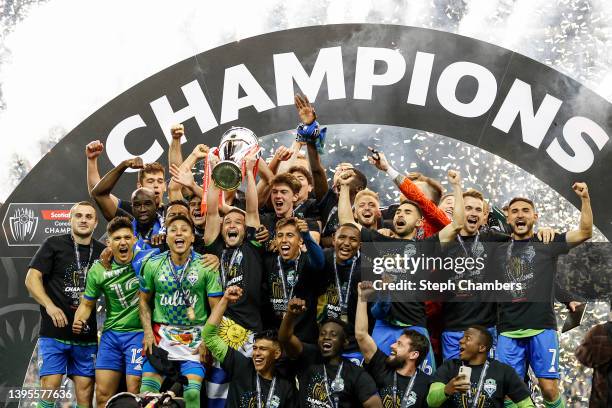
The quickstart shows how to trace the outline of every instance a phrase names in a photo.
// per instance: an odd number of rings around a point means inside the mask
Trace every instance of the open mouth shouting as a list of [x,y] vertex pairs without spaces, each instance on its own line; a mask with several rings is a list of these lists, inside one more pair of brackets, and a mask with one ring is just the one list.
[[276,199],[275,201],[274,199],[273,205],[276,212],[280,212],[282,211],[285,204],[285,201],[282,199]]
[[332,352],[333,348],[333,345],[331,341],[330,341],[325,340],[320,343],[320,347],[323,353],[329,354],[328,353]]
[[174,241],[174,245],[176,250],[181,251],[179,250],[184,250],[186,247],[186,243],[185,239],[181,238],[176,238]]
[[290,256],[291,250],[291,246],[288,244],[281,244],[279,248],[280,253],[283,258],[287,258]]
[[352,255],[352,251],[350,246],[343,246],[338,249],[338,255],[343,259],[347,259],[351,257]]
[[480,219],[476,216],[468,216],[466,220],[467,225],[473,228],[476,228],[478,224],[479,220]]
[[406,221],[402,218],[398,218],[395,223],[396,227],[398,227],[402,228],[406,226],[407,225]]
[[520,232],[523,232],[527,230],[527,224],[526,220],[522,219],[516,219],[514,223],[515,229]]

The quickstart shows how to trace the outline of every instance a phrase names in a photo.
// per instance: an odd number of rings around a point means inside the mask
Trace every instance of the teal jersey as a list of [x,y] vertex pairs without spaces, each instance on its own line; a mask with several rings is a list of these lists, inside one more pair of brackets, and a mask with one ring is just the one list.
[[[217,270],[206,268],[202,265],[202,256],[193,251],[185,271],[185,265],[178,267],[174,272],[170,257],[170,251],[151,257],[143,263],[140,284],[141,291],[154,294],[154,307],[152,319],[157,323],[188,326],[203,325],[208,317],[207,307],[208,297],[219,297],[223,295],[219,274]],[[192,321],[188,319],[186,300],[193,307],[196,318]]]
[[100,261],[96,261],[91,267],[87,275],[85,291],[83,297],[89,300],[95,300],[99,298],[101,294],[104,294],[106,306],[106,319],[104,325],[103,331],[112,330],[122,332],[127,332],[142,331],[142,326],[140,321],[138,305],[139,301],[139,280],[133,268],[131,263],[125,264],[118,264],[113,261],[111,270],[105,270]]

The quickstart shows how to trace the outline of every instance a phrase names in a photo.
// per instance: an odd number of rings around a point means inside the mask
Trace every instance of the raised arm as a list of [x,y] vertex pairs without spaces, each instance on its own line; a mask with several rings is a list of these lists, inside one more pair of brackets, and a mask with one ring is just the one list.
[[368,332],[367,296],[373,291],[372,282],[367,281],[363,281],[358,284],[358,297],[355,324],[355,336],[357,343],[366,363],[368,364],[378,349],[375,342]]
[[588,189],[586,183],[580,183],[576,182],[572,187],[575,192],[581,199],[581,209],[580,220],[578,229],[567,232],[566,236],[566,240],[571,246],[575,246],[583,242],[592,237],[593,229],[593,217]]
[[95,185],[100,181],[100,177],[98,167],[98,156],[102,153],[104,149],[103,145],[98,139],[89,143],[86,147],[85,152],[87,159],[87,178],[88,192],[91,197],[91,192]]
[[368,157],[368,161],[381,171],[386,172],[406,198],[419,204],[423,213],[423,216],[436,232],[442,229],[450,223],[445,213],[433,201],[429,200],[416,184],[393,168],[388,162],[384,154],[373,149],[369,148],[372,152],[372,155]]
[[453,190],[453,194],[455,202],[452,222],[444,227],[439,233],[439,239],[442,243],[454,241],[458,232],[462,229],[464,222],[464,205],[462,193],[462,189],[460,176],[458,172],[454,170],[448,170],[448,179]]
[[354,225],[361,230],[362,226],[355,221],[350,199],[350,184],[352,176],[350,170],[343,170],[338,179],[339,190],[338,205],[338,213],[339,225],[350,223]]
[[[211,182],[208,189],[206,200],[207,204],[206,219],[206,226],[203,238],[205,245],[210,245],[216,240],[220,232],[220,226],[221,218],[219,214],[219,189]],[[211,163],[211,167],[214,167],[215,163]]]
[[324,253],[322,249],[312,236],[308,228],[308,225],[306,221],[302,219],[298,219],[298,224],[303,241],[306,247],[309,267],[313,270],[316,271],[322,270],[325,264]]
[[171,131],[172,140],[168,152],[168,163],[169,167],[173,165],[180,166],[183,161],[182,156],[181,143],[181,139],[184,135],[184,126],[181,124],[177,124],[172,126]]
[[286,312],[279,329],[278,336],[279,341],[288,357],[292,358],[296,358],[303,352],[303,344],[294,334],[294,329],[298,316],[306,311],[305,301],[298,298],[294,298],[288,301],[287,312]]
[[95,186],[90,193],[100,208],[106,220],[109,221],[114,218],[117,211],[118,203],[118,199],[110,193],[117,183],[122,174],[128,169],[141,169],[144,167],[142,159],[139,157],[134,157],[134,158],[122,161],[121,163],[107,173]]
[[263,163],[263,159],[257,159],[254,152],[245,157],[246,165],[246,176],[247,180],[246,187],[246,227],[259,227],[260,223],[257,191],[255,179],[253,172],[255,165],[258,161]]

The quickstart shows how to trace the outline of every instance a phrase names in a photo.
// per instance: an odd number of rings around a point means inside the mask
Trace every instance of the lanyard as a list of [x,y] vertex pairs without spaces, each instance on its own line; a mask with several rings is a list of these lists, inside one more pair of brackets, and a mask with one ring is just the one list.
[[[225,265],[225,259],[227,252],[226,248],[223,251],[221,257],[221,272],[222,288],[225,289],[227,276],[227,272],[231,271],[234,265],[238,265],[242,259],[242,253],[240,249],[236,248],[233,253],[228,265],[228,269],[226,272]],[[236,262],[236,257],[238,259]],[[240,256],[237,254],[240,253]]]
[[472,245],[469,253],[468,251],[461,236],[458,233],[457,238],[457,239],[463,250],[466,256],[466,257],[470,257],[471,253],[472,255],[475,247],[478,245],[479,239],[479,233],[477,230],[476,235],[476,236]]
[[330,212],[328,216],[325,224],[323,228],[323,231],[321,235],[324,235],[327,231],[328,225],[332,217],[337,213],[338,209],[337,205],[336,207],[335,205]]
[[298,210],[298,209],[302,207],[302,205],[307,201],[304,201],[298,205],[294,208],[292,212],[292,216],[296,217],[295,216],[295,214]]
[[[271,408],[271,406],[272,396],[273,396],[276,383],[276,377],[273,377],[268,394],[266,401],[264,402],[263,407],[267,408]],[[255,376],[256,376],[257,398],[257,406],[258,408],[262,408],[261,391],[260,381],[259,378],[259,374],[256,373]]]
[[183,267],[180,277],[177,272],[178,267],[172,261],[170,253],[168,253],[168,260],[170,264],[171,268],[171,274],[174,280],[177,284],[179,292],[187,308],[192,306],[188,297],[185,289],[183,289],[183,282],[185,277],[187,273],[187,270],[192,259],[193,253],[192,251],[187,261]]
[[[279,274],[281,279],[283,290],[283,294],[286,305],[289,299],[293,297],[293,291],[296,284],[299,278],[298,271],[299,262],[301,254],[300,252],[295,262],[294,272],[296,276],[295,277],[291,276],[291,280],[287,275],[287,282],[285,282],[285,276],[282,265],[281,258],[280,256],[277,256],[277,262],[279,270]],[[288,298],[287,294],[286,284],[289,284],[290,288],[289,296]]]
[[335,251],[333,257],[333,262],[335,275],[336,285],[338,293],[339,301],[339,305],[341,309],[341,313],[346,308],[347,308],[349,297],[351,285],[352,277],[357,261],[359,258],[359,252],[354,258],[353,256],[353,261],[351,267],[347,284],[347,288],[345,298],[343,301],[340,281],[338,272],[337,268],[336,257]]
[[323,364],[324,376],[324,380],[325,388],[329,402],[331,403],[332,407],[338,407],[339,397],[336,395],[334,395],[334,399],[332,402],[332,394],[336,394],[344,390],[344,383],[341,377],[341,373],[343,366],[343,362],[341,362],[340,366],[334,379],[331,384],[331,392],[327,373],[326,369],[325,364]]
[[84,275],[84,279],[86,280],[88,269],[90,265],[93,253],[93,237],[91,243],[90,241],[89,250],[89,255],[87,263],[84,268],[81,264],[81,262],[79,250],[78,245],[74,239],[73,240],[75,256],[75,259],[77,267],[77,270],[80,274],[83,270]]
[[[401,401],[399,406],[402,407],[404,402],[409,396],[414,386],[416,377],[418,373],[418,369],[415,369],[415,373],[414,374],[411,378],[409,382],[408,386]],[[393,389],[393,398],[392,407],[395,407],[395,404],[397,396],[397,372],[394,372]]]
[[482,390],[487,370],[488,370],[489,365],[489,361],[487,360],[484,365],[480,376],[478,384],[476,393],[471,405],[472,408],[477,408],[478,404],[478,401],[482,392]]

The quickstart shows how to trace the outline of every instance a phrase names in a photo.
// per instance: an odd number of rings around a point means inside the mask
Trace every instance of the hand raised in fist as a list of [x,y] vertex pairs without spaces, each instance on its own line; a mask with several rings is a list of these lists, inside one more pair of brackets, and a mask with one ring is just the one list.
[[286,161],[290,159],[293,153],[290,149],[285,146],[281,145],[282,146],[279,146],[275,152],[274,157],[278,159],[276,160],[282,161]]
[[243,289],[238,286],[231,286],[227,288],[225,292],[224,297],[229,303],[234,303],[238,301],[242,295],[243,293]]
[[575,192],[579,197],[584,199],[588,199],[589,197],[588,187],[586,183],[582,182],[575,182],[572,187]]
[[127,168],[136,169],[140,169],[144,168],[144,164],[142,158],[138,157],[133,157],[135,158],[128,159],[123,162],[124,164]]
[[207,145],[203,144],[199,144],[193,149],[192,153],[196,159],[200,160],[205,158],[208,156],[210,148]]
[[180,139],[183,135],[184,137],[184,126],[181,124],[176,124],[171,127],[171,135],[173,139]]
[[305,95],[296,94],[294,98],[295,105],[298,111],[299,118],[301,123],[308,125],[312,124],[316,119],[316,114],[315,110],[313,106]]
[[374,165],[378,170],[386,172],[390,166],[383,152],[378,151],[371,147],[368,147],[372,155],[368,157],[368,162]]
[[86,145],[85,153],[87,158],[90,159],[94,159],[98,157],[104,150],[104,148],[103,143],[98,140],[96,140],[91,142]]
[[451,185],[459,185],[461,184],[461,180],[459,172],[455,170],[448,170],[447,177]]
[[371,281],[363,281],[358,283],[358,295],[359,299],[363,301],[367,301],[368,298],[375,290]]
[[287,307],[287,313],[295,316],[300,315],[306,311],[305,300],[298,298],[293,298],[289,300]]

